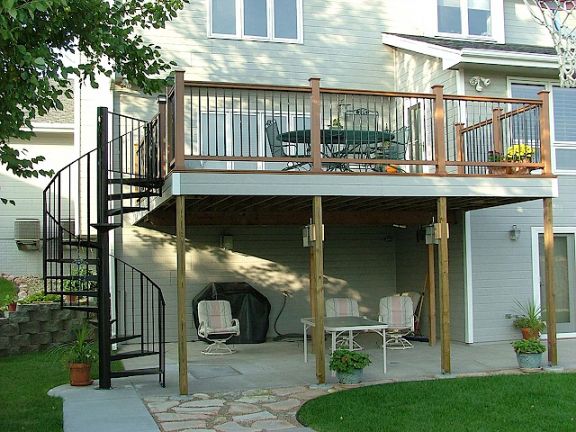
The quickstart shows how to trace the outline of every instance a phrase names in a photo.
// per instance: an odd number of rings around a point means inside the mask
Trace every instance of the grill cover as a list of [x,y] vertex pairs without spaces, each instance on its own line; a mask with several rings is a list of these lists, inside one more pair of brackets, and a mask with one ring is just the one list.
[[[192,299],[193,316],[196,329],[199,325],[198,312],[198,303],[203,300],[228,300],[231,305],[232,317],[238,319],[240,324],[240,335],[230,339],[229,343],[240,344],[252,344],[265,342],[269,324],[269,317],[271,306],[267,298],[253,287],[247,283],[243,282],[211,282]],[[204,338],[199,339],[206,341]]]

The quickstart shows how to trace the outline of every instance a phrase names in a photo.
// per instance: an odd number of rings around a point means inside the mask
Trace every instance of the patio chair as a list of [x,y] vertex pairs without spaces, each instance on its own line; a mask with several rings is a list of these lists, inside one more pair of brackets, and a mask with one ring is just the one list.
[[392,296],[384,297],[380,299],[379,310],[379,321],[388,324],[386,332],[387,339],[386,344],[387,348],[394,349],[404,349],[413,348],[412,343],[405,338],[414,333],[414,312],[412,300],[410,296],[396,295]]
[[[325,305],[325,313],[327,317],[343,317],[350,316],[359,317],[359,310],[357,301],[350,298],[331,298],[326,300]],[[364,348],[354,340],[354,333],[351,329],[350,331],[339,333],[336,338],[336,348],[344,348],[354,350],[361,350]]]
[[[280,134],[276,120],[269,120],[266,122],[265,133],[271,152],[272,157],[284,158],[289,157],[310,157],[310,154],[288,154],[285,150],[285,143],[278,138]],[[281,170],[283,171],[302,168],[306,166],[310,166],[310,162],[303,162],[299,163],[291,162]],[[291,145],[296,148],[296,143]]]
[[240,328],[238,319],[233,319],[232,316],[230,303],[225,300],[203,300],[198,303],[198,316],[199,322],[198,335],[212,343],[202,351],[202,354],[211,355],[222,355],[236,352],[226,344],[229,339],[240,334]]
[[414,323],[414,333],[419,335],[420,329],[420,321],[421,315],[424,296],[423,292],[410,291],[406,291],[401,293],[400,295],[405,296],[409,296],[412,300],[413,305]]

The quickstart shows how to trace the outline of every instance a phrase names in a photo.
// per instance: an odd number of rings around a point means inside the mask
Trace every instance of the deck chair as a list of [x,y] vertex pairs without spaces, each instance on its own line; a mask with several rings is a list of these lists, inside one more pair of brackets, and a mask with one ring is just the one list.
[[[301,155],[291,155],[286,153],[285,148],[285,144],[278,137],[280,134],[276,120],[268,120],[266,123],[265,132],[268,143],[273,157],[283,158],[290,157],[309,157],[309,154]],[[300,163],[289,163],[289,165],[283,168],[282,171],[297,169],[297,170],[306,166],[310,166],[310,162],[302,162]]]
[[202,354],[209,355],[222,355],[236,352],[226,344],[229,339],[240,334],[239,320],[232,318],[231,307],[229,302],[225,300],[203,300],[198,303],[198,316],[199,322],[198,335],[212,343],[202,351]]
[[388,324],[386,332],[387,339],[386,344],[387,348],[394,349],[404,349],[413,348],[412,343],[406,339],[406,336],[413,334],[414,330],[414,313],[412,300],[410,296],[395,295],[381,298],[379,306],[379,321]]
[[401,293],[400,295],[405,296],[409,296],[412,300],[413,305],[414,321],[414,334],[420,334],[420,323],[424,294],[423,292],[410,291],[406,291]]
[[[352,316],[359,317],[359,310],[357,301],[350,298],[331,298],[326,300],[325,305],[325,312],[327,317],[337,317]],[[336,338],[336,348],[344,348],[352,350],[361,350],[364,348],[354,340],[354,333],[351,329],[350,331],[339,333]]]

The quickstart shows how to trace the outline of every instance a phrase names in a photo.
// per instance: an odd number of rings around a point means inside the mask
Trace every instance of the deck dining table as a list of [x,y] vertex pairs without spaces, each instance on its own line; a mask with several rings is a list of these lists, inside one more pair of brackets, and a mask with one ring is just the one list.
[[[350,129],[332,127],[320,129],[320,142],[322,146],[321,154],[323,158],[343,158],[366,159],[374,158],[397,159],[403,159],[403,148],[402,151],[402,157],[399,157],[400,152],[396,149],[396,145],[392,144],[395,137],[393,133],[389,131],[381,131]],[[278,135],[278,139],[283,142],[297,144],[304,144],[308,146],[306,152],[311,153],[310,147],[312,132],[309,128],[300,130],[288,131]],[[350,171],[349,165],[341,163],[333,163],[331,168],[344,171]]]

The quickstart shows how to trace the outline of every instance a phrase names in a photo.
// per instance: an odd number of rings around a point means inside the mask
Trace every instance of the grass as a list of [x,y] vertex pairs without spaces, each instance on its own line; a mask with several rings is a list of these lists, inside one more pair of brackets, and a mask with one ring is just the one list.
[[299,421],[319,432],[355,431],[402,432],[421,431],[434,432],[438,431],[463,432],[504,432],[539,431],[572,432],[576,430],[576,392],[576,374],[561,373],[540,374],[451,379],[428,381],[398,383],[363,387],[331,394],[309,401],[303,405],[298,414]]
[[[32,432],[62,432],[62,400],[46,395],[49,389],[68,382],[68,370],[60,361],[56,361],[49,353],[44,352],[0,358],[0,431],[13,432],[21,431]],[[114,362],[112,370],[122,370],[122,364]],[[92,376],[97,377],[97,365],[92,366]]]
[[0,278],[0,306],[4,306],[7,304],[4,299],[9,295],[11,296],[16,294],[16,287],[14,283],[4,278]]

